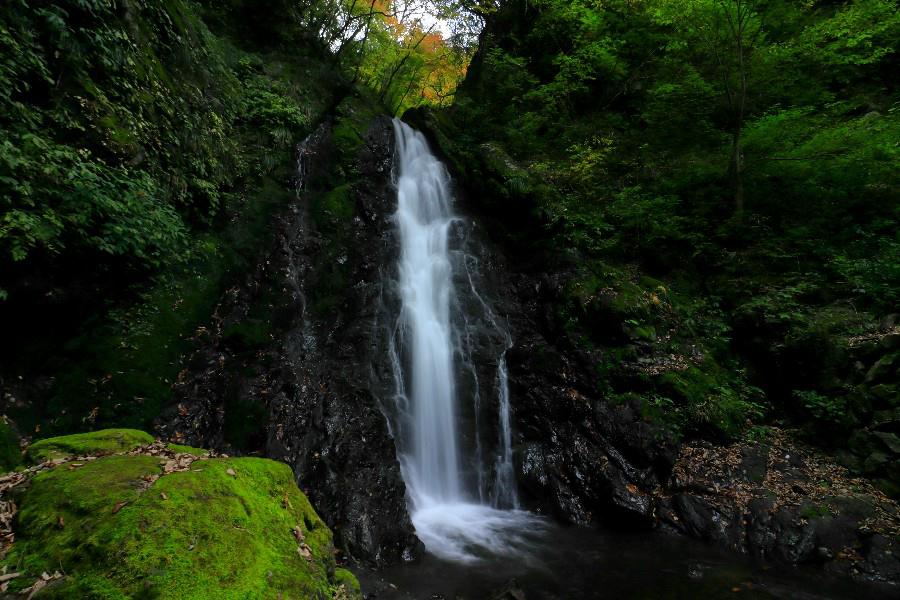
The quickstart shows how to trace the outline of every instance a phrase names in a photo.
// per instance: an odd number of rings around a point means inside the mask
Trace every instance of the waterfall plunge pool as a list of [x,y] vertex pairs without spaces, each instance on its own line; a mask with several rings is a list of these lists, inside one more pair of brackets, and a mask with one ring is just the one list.
[[562,525],[529,515],[538,522],[538,529],[504,530],[505,534],[517,538],[515,551],[511,553],[504,547],[499,554],[493,554],[482,548],[482,554],[473,560],[470,550],[467,559],[461,562],[427,554],[419,560],[378,571],[354,569],[366,598],[373,600],[504,600],[658,599],[711,600],[723,599],[844,600],[887,600],[896,598],[897,590],[894,586],[855,582],[828,574],[813,566],[793,568],[754,560],[719,547],[684,537],[660,532],[622,533]]

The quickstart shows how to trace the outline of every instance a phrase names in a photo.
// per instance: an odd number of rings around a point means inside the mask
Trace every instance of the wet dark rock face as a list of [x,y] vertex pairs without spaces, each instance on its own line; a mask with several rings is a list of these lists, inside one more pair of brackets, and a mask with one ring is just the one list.
[[[160,418],[157,429],[163,436],[190,444],[242,452],[259,452],[293,466],[300,485],[335,534],[335,542],[350,560],[373,565],[389,564],[415,555],[420,549],[406,510],[405,491],[393,439],[382,410],[393,389],[387,355],[375,330],[380,303],[383,265],[393,264],[394,243],[391,218],[396,202],[390,178],[393,149],[392,124],[386,117],[374,120],[354,161],[360,179],[330,191],[334,155],[330,126],[320,127],[304,148],[305,189],[278,221],[274,245],[244,284],[226,293],[209,328],[197,333],[198,348],[176,386],[178,404]],[[326,212],[339,201],[347,204],[339,209],[353,212],[352,219],[336,219]],[[263,335],[253,333],[255,327],[264,329]]]
[[[479,289],[510,332],[512,345],[507,352],[515,466],[523,505],[579,525],[603,524],[631,528],[651,528],[655,522],[652,492],[661,485],[673,465],[678,448],[664,433],[642,419],[638,406],[625,403],[614,406],[604,401],[593,373],[597,357],[569,343],[566,335],[558,327],[553,311],[561,299],[567,279],[564,274],[549,275],[531,267],[527,260],[515,262],[505,256],[504,250],[491,240],[476,218],[469,230],[468,248],[478,262]],[[474,361],[482,370],[496,353],[496,345]],[[493,405],[482,414],[482,428],[490,426],[497,413]],[[462,190],[460,204],[464,213],[470,206]],[[479,376],[480,381],[492,381],[490,371]],[[488,460],[495,448],[483,443]]]
[[[349,189],[355,217],[341,230],[328,229],[327,219],[315,218],[316,196],[330,185],[329,165],[334,162],[329,127],[320,129],[305,149],[306,190],[278,221],[276,241],[246,283],[226,293],[209,327],[197,333],[198,348],[175,387],[179,402],[159,419],[158,432],[176,441],[240,452],[259,452],[293,465],[302,489],[335,533],[337,544],[352,560],[380,566],[414,555],[420,548],[408,516],[394,437],[390,428],[395,386],[386,345],[398,301],[390,280],[398,249],[391,220],[396,200],[390,177],[394,139],[389,119],[379,118],[373,123],[355,160],[359,176]],[[466,340],[458,357],[460,398],[479,393],[479,403],[460,403],[460,444],[467,476],[486,501],[493,493],[492,467],[499,453],[498,362],[511,337],[512,345],[506,352],[513,414],[516,469],[524,505],[578,524],[606,522],[649,528],[653,523],[652,491],[674,459],[674,449],[644,422],[635,406],[609,406],[598,397],[590,373],[591,356],[548,340],[558,337],[548,313],[561,292],[564,279],[513,268],[477,221],[463,216],[452,234],[458,325]],[[341,264],[342,284],[330,299],[321,292],[336,264]],[[245,333],[250,323],[271,322],[271,330],[262,342]]]

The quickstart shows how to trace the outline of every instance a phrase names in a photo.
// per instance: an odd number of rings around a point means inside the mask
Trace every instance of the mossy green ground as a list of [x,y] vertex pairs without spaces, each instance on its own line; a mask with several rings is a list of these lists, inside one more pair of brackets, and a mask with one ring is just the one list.
[[30,462],[36,463],[71,456],[78,456],[92,454],[110,454],[132,450],[142,445],[154,442],[153,436],[141,431],[130,429],[110,429],[41,440],[30,446],[25,453]]
[[[124,598],[307,598],[358,597],[358,585],[352,575],[336,567],[331,533],[296,486],[291,468],[281,463],[259,458],[216,458],[194,461],[188,470],[165,474],[149,484],[154,476],[163,474],[160,456],[109,455],[73,468],[65,465],[40,473],[19,493],[15,543],[5,561],[6,567],[24,574],[14,581],[21,587],[29,585],[43,572],[64,571],[66,579],[45,589],[39,597],[120,599]],[[110,451],[112,442],[124,449],[133,442],[143,443],[145,433],[118,430],[44,440],[42,454],[70,447],[80,454]],[[294,535],[295,527],[302,533],[300,540]],[[305,543],[309,552],[299,550]]]

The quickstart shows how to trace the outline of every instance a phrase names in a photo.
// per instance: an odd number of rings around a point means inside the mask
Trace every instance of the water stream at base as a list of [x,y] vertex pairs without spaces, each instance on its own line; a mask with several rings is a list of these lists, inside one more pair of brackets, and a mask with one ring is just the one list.
[[[454,357],[459,337],[452,316],[456,297],[449,240],[455,222],[449,178],[445,167],[430,151],[423,135],[395,118],[394,125],[397,147],[394,170],[399,204],[394,216],[401,241],[397,278],[401,307],[391,351],[397,388],[397,407],[404,435],[398,440],[401,465],[409,496],[411,517],[418,536],[429,551],[440,557],[461,562],[474,562],[490,555],[509,554],[525,555],[543,525],[542,519],[518,509],[512,465],[511,426],[505,354],[512,341],[476,288],[467,270],[471,293],[481,304],[489,323],[505,338],[506,344],[497,360],[499,452],[491,463],[491,504],[483,503],[484,489],[470,490],[461,467],[458,402],[467,400],[458,398]],[[479,464],[479,481],[485,479]]]
[[732,600],[736,599],[773,600],[894,600],[897,596],[896,586],[855,581],[825,573],[815,566],[789,567],[765,563],[701,541],[659,532],[619,533],[575,527],[565,527],[548,523],[546,533],[530,549],[528,561],[512,560],[503,555],[465,564],[427,555],[423,560],[376,571],[354,568],[364,591],[379,600],[522,598],[529,600],[620,599],[655,600]]

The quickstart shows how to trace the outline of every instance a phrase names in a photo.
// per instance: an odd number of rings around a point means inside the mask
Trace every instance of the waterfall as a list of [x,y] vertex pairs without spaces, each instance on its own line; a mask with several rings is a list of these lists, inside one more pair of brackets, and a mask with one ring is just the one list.
[[462,466],[471,463],[473,457],[461,456],[460,413],[464,403],[469,402],[475,415],[475,463],[480,460],[481,448],[477,423],[480,404],[476,374],[474,398],[458,398],[457,374],[461,366],[455,363],[458,341],[467,338],[457,331],[457,321],[469,322],[464,314],[455,321],[453,312],[459,310],[454,282],[454,263],[450,246],[453,227],[461,222],[453,213],[450,181],[444,165],[430,152],[424,136],[399,120],[393,120],[397,147],[394,170],[398,203],[395,218],[400,244],[396,283],[401,306],[390,350],[397,389],[398,451],[409,499],[411,517],[418,536],[430,552],[447,559],[469,562],[489,553],[520,553],[527,535],[539,527],[536,517],[518,509],[512,462],[512,437],[506,352],[512,344],[511,337],[479,294],[465,259],[463,263],[470,289],[468,293],[480,303],[484,318],[506,342],[497,359],[497,450],[490,469],[493,475],[491,505],[482,503],[484,470],[477,463],[478,487],[473,490]]
[[395,215],[401,242],[398,279],[402,298],[401,319],[409,338],[409,368],[411,376],[413,458],[410,462],[409,484],[414,491],[432,501],[448,502],[460,500],[461,489],[456,430],[452,330],[450,315],[452,276],[448,247],[448,237],[452,219],[448,182],[443,166],[428,150],[423,137],[404,124],[395,121],[399,164],[397,183],[398,207]]
[[500,420],[500,451],[495,466],[496,485],[494,489],[493,502],[494,506],[510,505],[518,509],[518,500],[515,488],[515,482],[512,453],[512,440],[508,383],[508,373],[506,363],[506,348],[498,361],[499,416]]

